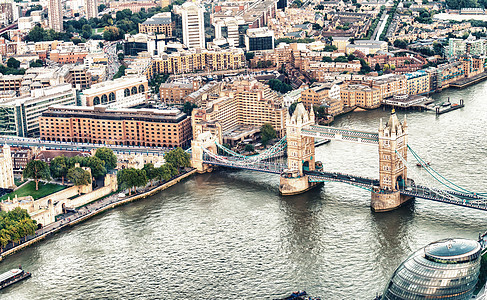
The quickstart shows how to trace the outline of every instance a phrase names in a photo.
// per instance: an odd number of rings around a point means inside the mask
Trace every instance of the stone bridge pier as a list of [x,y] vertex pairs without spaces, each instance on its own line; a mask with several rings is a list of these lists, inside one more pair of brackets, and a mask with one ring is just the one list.
[[310,183],[307,175],[304,174],[304,170],[315,171],[315,155],[314,138],[302,135],[301,130],[315,124],[315,116],[312,108],[309,113],[300,101],[291,116],[288,111],[286,118],[287,159],[287,163],[288,169],[280,177],[280,193],[283,195],[296,195],[307,191],[321,184],[318,183]]
[[401,195],[400,188],[406,185],[407,179],[407,167],[403,162],[407,162],[408,142],[408,127],[406,119],[401,123],[393,110],[389,119],[384,127],[381,118],[380,122],[379,131],[379,173],[380,187],[375,188],[371,195],[371,207],[373,211],[378,212],[390,211],[399,207],[414,197]]

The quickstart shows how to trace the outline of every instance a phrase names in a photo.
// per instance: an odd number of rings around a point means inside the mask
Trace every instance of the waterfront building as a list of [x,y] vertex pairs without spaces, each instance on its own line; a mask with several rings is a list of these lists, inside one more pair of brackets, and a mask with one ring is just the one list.
[[274,31],[267,28],[269,27],[263,27],[259,28],[248,28],[245,37],[245,46],[247,51],[270,50],[275,49],[274,36]]
[[0,188],[10,188],[14,186],[13,170],[12,157],[10,148],[11,147],[6,144],[5,144],[2,149],[0,153]]
[[385,300],[400,299],[471,299],[473,293],[479,277],[481,253],[481,247],[479,243],[473,240],[461,239],[445,239],[430,244],[422,248],[415,252],[396,269],[385,289],[381,299]]
[[221,128],[224,141],[230,144],[254,135],[259,131],[261,126],[265,124],[271,124],[279,136],[284,135],[285,125],[285,116],[287,109],[282,107],[282,101],[280,97],[266,85],[254,80],[238,80],[224,87],[217,99],[208,102],[205,107],[194,109],[192,114],[193,134],[197,136],[198,125],[211,126]]
[[126,76],[112,80],[98,83],[91,86],[91,88],[83,90],[80,96],[82,105],[84,106],[105,105],[111,108],[122,108],[135,106],[146,102],[148,98],[148,79],[144,76]]
[[192,48],[198,48],[205,49],[204,15],[205,9],[198,4],[191,2],[187,2],[180,6],[175,9],[175,13],[180,14],[182,18],[182,28],[183,42],[187,47]]
[[142,23],[139,24],[139,33],[152,33],[163,34],[167,37],[171,37],[173,32],[171,16],[171,12],[163,12],[165,13],[160,13],[153,16]]
[[326,105],[328,101],[332,99],[340,102],[341,98],[340,97],[340,84],[332,82],[325,83],[317,84],[305,90],[301,94],[301,100],[304,105],[307,109],[317,106]]
[[57,32],[62,32],[63,30],[63,16],[62,1],[60,0],[49,0],[48,5],[48,10],[49,28],[52,29]]
[[381,93],[380,89],[362,84],[350,84],[347,86],[342,86],[340,90],[340,96],[344,106],[351,107],[357,106],[363,108],[370,109],[379,107],[381,103]]
[[4,135],[8,135],[24,137],[35,137],[39,136],[39,118],[43,112],[47,110],[49,106],[56,105],[76,105],[76,91],[71,86],[71,84],[66,83],[60,85],[36,89],[31,90],[30,94],[16,98],[0,102],[0,131]]
[[374,78],[369,81],[371,86],[379,89],[381,93],[381,100],[392,97],[395,95],[403,94],[407,93],[407,76],[403,75],[388,74],[388,75],[379,76]]
[[423,70],[418,70],[418,71],[411,73],[409,73],[405,74],[407,81],[407,86],[406,93],[410,95],[416,95],[428,93],[430,92],[430,77],[429,73]]
[[87,0],[85,1],[86,15],[86,19],[88,20],[94,18],[96,18],[98,15],[98,8],[97,1],[95,0]]
[[52,106],[41,115],[40,122],[40,136],[42,140],[55,141],[69,141],[91,143],[101,143],[121,145],[134,145],[160,147],[185,147],[189,145],[191,137],[191,122],[189,117],[184,113],[176,109],[167,110],[149,109],[112,109],[102,105],[91,107],[63,106]]

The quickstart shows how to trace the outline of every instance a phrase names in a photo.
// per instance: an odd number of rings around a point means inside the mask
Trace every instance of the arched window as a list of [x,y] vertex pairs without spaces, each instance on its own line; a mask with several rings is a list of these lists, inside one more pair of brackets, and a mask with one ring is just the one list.
[[135,87],[132,87],[131,92],[132,95],[137,94],[137,87],[133,86]]
[[99,105],[100,103],[100,99],[97,95],[93,100],[93,105]]
[[130,96],[130,91],[127,87],[124,91],[124,96],[126,97]]
[[145,92],[145,88],[144,85],[140,85],[139,88],[139,93],[141,93]]
[[105,94],[103,95],[102,95],[101,99],[101,103],[104,104],[106,104],[108,102],[108,98],[106,94]]
[[115,100],[115,96],[114,92],[111,92],[109,95],[109,102],[114,102]]

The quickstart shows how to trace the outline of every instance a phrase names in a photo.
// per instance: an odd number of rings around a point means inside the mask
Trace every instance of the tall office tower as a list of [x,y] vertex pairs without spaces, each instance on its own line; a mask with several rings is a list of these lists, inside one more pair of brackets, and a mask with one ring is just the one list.
[[61,0],[49,0],[48,7],[49,28],[53,29],[57,32],[62,32],[63,30],[63,13]]
[[200,48],[204,49],[205,47],[204,17],[204,8],[194,3],[190,2],[187,2],[182,5],[181,11],[182,17],[183,42],[187,47],[192,48]]
[[97,1],[95,0],[85,0],[86,13],[86,17],[88,20],[92,18],[96,18],[98,14]]

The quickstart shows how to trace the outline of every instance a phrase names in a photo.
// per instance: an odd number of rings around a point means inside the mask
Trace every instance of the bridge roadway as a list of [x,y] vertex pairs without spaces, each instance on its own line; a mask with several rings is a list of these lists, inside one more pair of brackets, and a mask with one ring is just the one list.
[[326,182],[324,181],[339,182],[368,188],[379,187],[379,180],[363,177],[335,172],[311,171],[306,171],[304,172],[308,177],[310,182]]
[[[424,186],[413,184],[400,189],[399,191],[401,194],[434,201],[482,210],[487,210],[487,199],[480,196],[452,191],[432,189]],[[287,168],[287,164],[263,161],[249,161],[244,159],[231,157],[224,157],[218,156],[218,160],[204,152],[203,161],[208,164],[232,168],[249,170],[276,174],[280,174]],[[309,182],[339,182],[357,186],[371,190],[374,188],[378,189],[380,185],[380,180],[363,177],[335,172],[311,171],[304,171],[308,177]],[[381,191],[386,194],[389,191]]]
[[66,142],[42,141],[39,139],[33,138],[11,137],[0,136],[0,145],[6,144],[17,147],[31,147],[35,146],[40,147],[46,147],[46,149],[55,150],[84,151],[90,151],[91,149],[95,149],[103,147],[109,148],[118,153],[143,153],[156,155],[160,155],[172,149],[168,148],[154,147],[132,146],[115,145],[105,144],[94,144],[86,143]]
[[287,164],[269,161],[250,161],[242,158],[218,156],[218,160],[212,157],[205,152],[203,155],[203,162],[207,164],[226,167],[232,168],[249,170],[268,173],[276,174],[280,174],[287,168]]
[[[487,199],[476,195],[469,194],[452,191],[432,189],[424,186],[418,185],[411,185],[400,189],[401,194],[434,201],[466,207],[482,210],[487,210]],[[452,198],[447,195],[453,196]]]
[[359,143],[377,145],[379,138],[378,133],[369,132],[347,129],[316,125],[312,125],[307,128],[301,129],[302,135],[312,137],[318,138],[340,140]]

